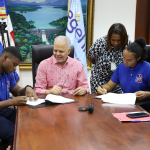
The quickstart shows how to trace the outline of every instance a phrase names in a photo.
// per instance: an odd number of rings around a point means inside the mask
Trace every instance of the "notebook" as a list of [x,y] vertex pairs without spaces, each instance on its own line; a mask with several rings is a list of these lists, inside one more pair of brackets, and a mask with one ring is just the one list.
[[[150,121],[150,115],[149,117],[135,118],[130,118],[125,115],[131,113],[137,113],[135,112],[124,112],[122,113],[112,113],[114,117],[115,117],[120,121],[125,121],[138,122],[146,122]],[[140,112],[144,112],[146,111],[137,111]],[[146,113],[147,113],[148,112],[146,112]]]

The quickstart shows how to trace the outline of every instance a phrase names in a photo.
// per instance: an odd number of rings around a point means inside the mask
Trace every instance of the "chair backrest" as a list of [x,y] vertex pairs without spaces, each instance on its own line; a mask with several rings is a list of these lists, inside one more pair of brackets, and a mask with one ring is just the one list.
[[147,57],[146,61],[150,63],[150,45],[146,45],[147,53],[148,57]]
[[10,144],[11,143],[9,143],[6,141],[2,139],[0,139],[0,150],[6,150]]
[[[53,55],[53,51],[54,45],[32,45],[32,71],[33,83],[33,87],[34,87],[36,80],[35,81],[36,74],[38,67],[38,66],[42,60],[43,61],[45,59],[46,59],[52,56]],[[70,57],[74,58],[74,47],[75,46],[71,45],[71,51],[69,55]]]

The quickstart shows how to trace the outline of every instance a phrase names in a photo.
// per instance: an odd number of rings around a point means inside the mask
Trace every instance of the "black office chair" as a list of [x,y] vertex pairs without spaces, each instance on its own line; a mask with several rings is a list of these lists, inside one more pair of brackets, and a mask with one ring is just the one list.
[[10,144],[10,143],[2,139],[0,139],[0,150],[6,150]]
[[150,45],[146,45],[145,49],[146,48],[147,49],[147,53],[148,57],[147,57],[146,61],[150,63]]
[[[150,106],[147,104],[147,100],[145,101],[136,101],[136,105],[139,105],[146,110],[150,109],[148,107]],[[146,47],[145,47],[147,50],[147,54],[148,56],[145,61],[149,62],[150,64],[150,45],[146,45]],[[146,105],[145,106],[145,104],[146,104]]]
[[[42,60],[46,59],[52,56],[53,55],[53,51],[54,45],[32,45],[32,71],[33,83],[33,87],[34,87],[36,80],[35,81],[36,74],[38,67],[38,66]],[[75,46],[71,45],[71,51],[69,55],[70,57],[74,58],[74,47]]]

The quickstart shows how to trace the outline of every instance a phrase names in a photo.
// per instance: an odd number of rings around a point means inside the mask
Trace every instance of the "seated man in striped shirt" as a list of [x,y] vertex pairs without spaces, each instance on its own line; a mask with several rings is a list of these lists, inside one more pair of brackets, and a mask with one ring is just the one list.
[[89,88],[87,79],[83,66],[79,61],[72,58],[67,55],[71,52],[70,44],[71,44],[69,39],[65,36],[59,36],[55,38],[54,45],[53,56],[47,59],[42,61],[39,66],[37,72],[35,87],[34,89],[36,93],[41,94],[52,94],[59,95],[62,93],[67,93],[81,96],[82,95],[86,95],[84,94],[89,93]]

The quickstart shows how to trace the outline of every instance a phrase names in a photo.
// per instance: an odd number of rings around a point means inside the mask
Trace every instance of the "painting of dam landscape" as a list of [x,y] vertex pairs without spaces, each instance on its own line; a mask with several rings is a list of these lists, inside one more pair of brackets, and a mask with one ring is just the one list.
[[[23,58],[22,64],[23,63],[32,63],[32,53],[31,46],[33,45],[37,45],[54,44],[54,38],[57,36],[61,35],[65,35],[66,31],[67,24],[68,18],[68,0],[5,0],[12,23],[14,31],[15,39],[15,45],[20,51]],[[81,0],[82,9],[83,13],[84,20],[84,24],[86,27],[86,12],[87,0]]]

